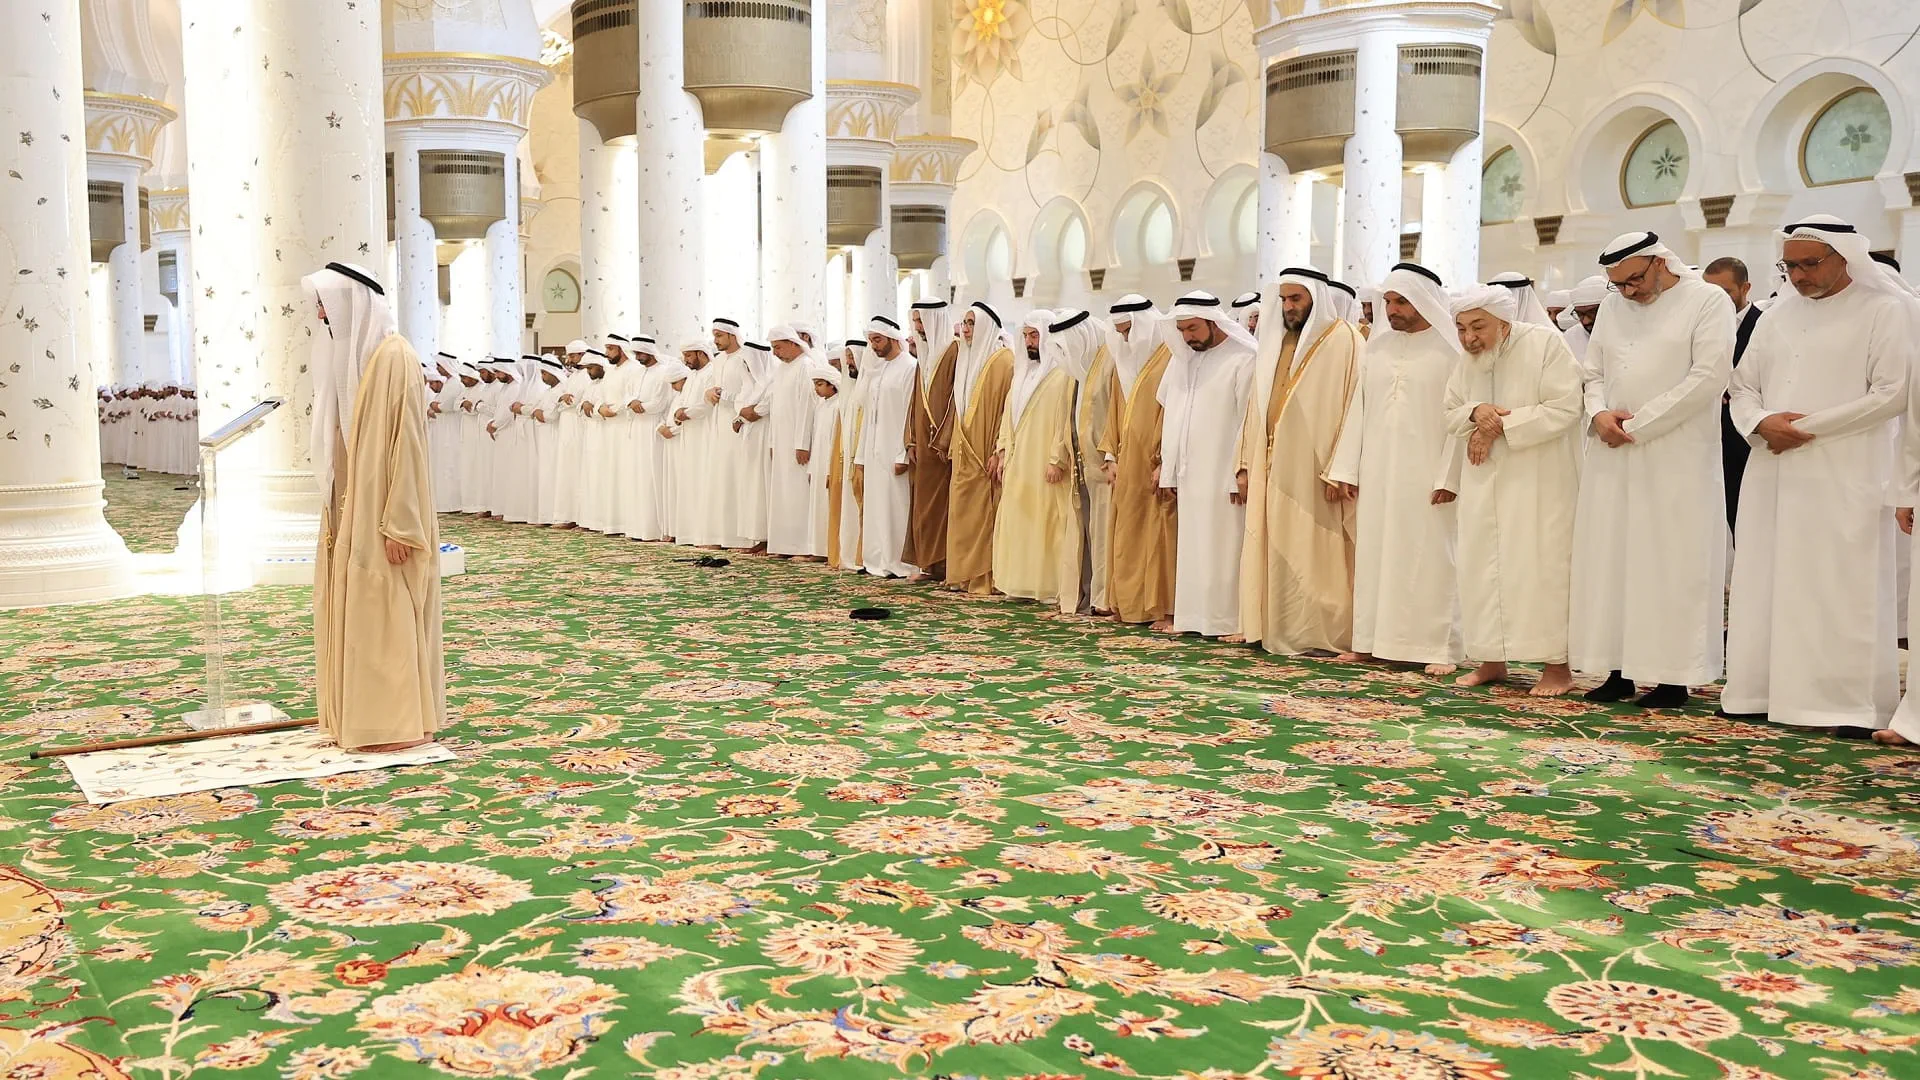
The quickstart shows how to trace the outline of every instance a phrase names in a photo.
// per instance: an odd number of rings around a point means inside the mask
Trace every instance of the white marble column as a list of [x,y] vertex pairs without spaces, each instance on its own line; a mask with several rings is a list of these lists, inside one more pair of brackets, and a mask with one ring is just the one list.
[[639,81],[635,139],[638,158],[638,277],[644,323],[629,329],[654,332],[664,342],[680,343],[705,336],[705,253],[696,225],[702,221],[701,198],[704,130],[699,102],[684,89],[684,30],[681,4],[641,4],[640,9]]
[[608,332],[631,334],[639,317],[639,265],[635,256],[639,225],[638,167],[634,140],[625,138],[602,144],[592,123],[580,120],[581,194],[582,333],[595,348]]
[[379,268],[384,244],[382,58],[380,11],[375,3],[286,3],[281,0],[182,0],[182,35],[188,121],[190,197],[194,232],[201,431],[213,431],[259,399],[278,395],[287,401],[262,430],[234,445],[222,459],[223,547],[251,558],[255,581],[284,583],[310,582],[318,527],[318,496],[311,470],[312,380],[307,370],[317,319],[299,279],[334,260]]
[[760,316],[763,287],[762,258],[759,236],[759,152],[745,151],[729,156],[715,172],[700,179],[703,228],[697,242],[703,246],[704,294],[706,308],[699,325],[688,328],[694,338],[705,339],[708,335],[707,318],[724,317],[740,321],[748,334],[757,334],[767,328],[756,324]]
[[401,129],[390,132],[388,147],[394,157],[394,237],[397,279],[392,293],[393,311],[401,334],[406,337],[422,357],[432,357],[445,346],[441,343],[435,229],[422,215],[419,152],[428,147],[424,131]]
[[888,238],[890,233],[889,215],[884,213],[882,222],[865,244],[850,249],[852,314],[860,315],[858,325],[864,325],[865,320],[877,314],[883,314],[898,321],[897,276]]
[[18,370],[0,369],[0,609],[111,599],[133,592],[132,559],[121,539],[104,520],[95,387],[90,374],[86,286],[89,246],[85,126],[82,96],[82,41],[77,5],[70,1],[17,2],[0,5],[0,127],[8,147],[8,167],[18,175],[0,183],[0,273],[10,308],[0,320],[0,357],[24,358]]
[[1446,195],[1447,176],[1442,166],[1428,164],[1413,169],[1421,188],[1420,219],[1421,239],[1418,257],[1420,263],[1437,274],[1453,288],[1466,283],[1458,277],[1452,256],[1453,252],[1449,234],[1450,215]]
[[118,184],[123,187],[121,242],[108,254],[105,303],[110,342],[103,352],[110,362],[111,380],[115,385],[135,385],[144,379],[144,338],[138,194],[142,167],[138,162],[121,159],[100,160],[89,154],[89,180]]
[[156,253],[171,253],[174,259],[176,290],[169,327],[170,378],[181,385],[192,386],[194,378],[192,358],[194,345],[190,236],[187,192],[183,187],[150,191],[150,208],[153,218],[153,248]]
[[1451,267],[1452,276],[1444,278],[1451,284],[1457,279],[1461,284],[1482,280],[1489,275],[1482,273],[1480,265],[1480,218],[1483,140],[1475,138],[1459,149],[1445,167],[1441,194],[1445,207],[1442,217],[1444,229],[1440,247]]
[[826,20],[817,9],[811,23],[811,97],[790,109],[781,132],[760,141],[762,265],[765,279],[760,316],[763,327],[791,322],[818,323],[824,314],[822,288],[826,259]]
[[506,144],[503,148],[505,168],[505,217],[489,226],[484,242],[488,267],[487,290],[491,331],[490,355],[517,359],[522,353],[525,296],[522,279],[522,249],[520,233],[519,163],[515,144]]
[[1403,158],[1396,122],[1398,44],[1393,36],[1377,32],[1359,38],[1355,74],[1354,135],[1346,142],[1344,162],[1344,206],[1342,262],[1335,275],[1352,282],[1378,282],[1398,258],[1401,223]]

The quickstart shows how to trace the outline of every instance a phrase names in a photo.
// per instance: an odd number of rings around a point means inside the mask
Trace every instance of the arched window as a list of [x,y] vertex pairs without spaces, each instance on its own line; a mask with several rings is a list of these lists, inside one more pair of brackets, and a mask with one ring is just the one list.
[[1520,216],[1525,190],[1521,158],[1511,146],[1498,149],[1485,163],[1482,176],[1480,219],[1482,225],[1510,223]]
[[1811,187],[1872,179],[1879,171],[1888,154],[1892,131],[1891,117],[1885,102],[1872,88],[1856,86],[1827,103],[1808,126],[1801,144],[1800,160],[1803,180]]
[[545,311],[559,313],[578,312],[580,307],[580,286],[574,275],[564,268],[556,267],[548,271],[543,282],[542,293]]
[[1259,205],[1257,184],[1250,184],[1235,205],[1232,227],[1232,233],[1236,253],[1244,255],[1255,254],[1258,244],[1258,215]]
[[1174,246],[1174,221],[1172,213],[1165,201],[1156,199],[1144,216],[1141,228],[1140,247],[1145,262],[1153,265],[1172,261]]
[[1673,120],[1663,120],[1643,133],[1630,149],[1623,162],[1620,185],[1623,202],[1630,208],[1665,205],[1676,202],[1684,190],[1690,163],[1690,153],[1684,134]]
[[964,262],[968,285],[983,294],[995,282],[1009,280],[1011,275],[1012,251],[1010,239],[1004,226],[990,215],[984,213],[975,217],[967,229],[964,251]]

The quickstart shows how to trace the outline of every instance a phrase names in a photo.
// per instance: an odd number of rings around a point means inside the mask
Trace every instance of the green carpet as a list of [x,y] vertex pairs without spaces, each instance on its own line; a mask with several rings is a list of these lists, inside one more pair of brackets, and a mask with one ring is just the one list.
[[[1498,693],[1459,693],[1417,673],[1274,661],[1242,650],[754,559],[702,571],[687,551],[447,518],[473,572],[448,582],[446,635],[456,763],[89,809],[60,768],[24,762],[29,747],[174,729],[197,695],[196,600],[147,598],[100,607],[0,613],[0,839],[0,1077],[643,1077],[665,1079],[1154,1077],[1473,1080],[1591,1077],[1883,1078],[1920,1075],[1920,756],[1713,719],[1711,704],[1662,716]],[[282,587],[230,598],[235,690],[311,713],[307,591]],[[162,547],[190,493],[114,480],[110,514],[132,539]],[[848,622],[850,606],[891,606],[888,622]]]

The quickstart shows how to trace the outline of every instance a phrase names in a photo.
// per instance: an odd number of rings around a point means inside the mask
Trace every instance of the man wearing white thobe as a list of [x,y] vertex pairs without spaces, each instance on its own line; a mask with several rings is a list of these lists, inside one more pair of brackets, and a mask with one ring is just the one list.
[[1585,698],[1598,703],[1622,702],[1637,693],[1636,681],[1657,684],[1636,702],[1642,708],[1678,708],[1688,703],[1688,688],[1717,682],[1724,668],[1723,613],[1727,544],[1718,412],[1731,370],[1735,325],[1727,295],[1689,269],[1650,231],[1618,236],[1599,257],[1616,294],[1607,297],[1581,366],[1589,432],[1580,484],[1572,582],[1570,660],[1575,671],[1609,676]]
[[841,500],[840,527],[837,539],[841,569],[857,573],[863,568],[862,519],[863,486],[857,482],[856,463],[861,425],[872,380],[865,375],[872,369],[866,338],[846,340],[841,354],[842,396],[847,400],[840,406]]
[[460,407],[463,416],[460,469],[460,512],[484,515],[488,512],[491,496],[491,485],[488,469],[492,459],[491,440],[486,428],[493,405],[496,373],[489,358],[473,365],[478,374],[478,384],[464,388]]
[[1173,630],[1217,638],[1240,631],[1240,558],[1245,535],[1245,497],[1240,493],[1236,477],[1239,441],[1253,380],[1257,343],[1225,310],[1218,298],[1203,291],[1182,296],[1171,311],[1179,335],[1169,342],[1174,356],[1156,396],[1163,408],[1161,460],[1155,485],[1172,493],[1178,504]]
[[1235,321],[1239,323],[1252,335],[1258,338],[1262,295],[1259,291],[1249,291],[1235,298],[1231,305],[1231,313]]
[[1557,328],[1518,321],[1513,292],[1501,286],[1477,286],[1454,299],[1455,327],[1467,356],[1455,370],[1447,388],[1448,427],[1456,439],[1465,441],[1467,458],[1458,496],[1458,563],[1464,650],[1479,667],[1455,680],[1458,685],[1474,686],[1507,680],[1509,662],[1538,662],[1545,671],[1529,693],[1542,697],[1564,695],[1573,685],[1568,659],[1569,595],[1577,483],[1576,439],[1582,396],[1578,366]]
[[813,424],[819,401],[812,384],[813,359],[794,326],[780,326],[771,331],[769,344],[775,362],[754,408],[765,430],[768,518],[767,553],[779,557],[819,555],[814,549],[810,469],[813,441]]
[[1545,305],[1539,291],[1532,280],[1524,274],[1514,271],[1507,271],[1495,275],[1488,280],[1487,284],[1500,286],[1511,290],[1516,301],[1518,321],[1532,323],[1558,329],[1556,321]]
[[462,476],[460,463],[464,449],[464,431],[468,416],[460,407],[469,390],[478,385],[478,370],[474,365],[457,361],[450,353],[439,353],[439,370],[446,372],[444,386],[429,406],[429,428],[434,467],[433,484],[437,513],[460,512],[462,499],[460,484]]
[[882,577],[913,577],[919,569],[905,562],[902,557],[911,511],[911,490],[905,442],[905,426],[917,379],[917,363],[905,350],[906,336],[897,323],[885,316],[873,316],[868,325],[869,366],[862,371],[862,381],[869,381],[856,460],[864,492],[863,568],[871,575]]
[[730,474],[728,485],[733,507],[734,538],[727,546],[744,550],[764,550],[768,537],[768,474],[767,470],[769,429],[760,407],[763,403],[772,373],[772,357],[768,345],[741,341],[738,349],[718,361],[733,369],[737,385],[729,396],[730,430],[733,437],[725,452]]
[[1569,291],[1570,307],[1565,317],[1572,321],[1562,330],[1570,350],[1577,361],[1583,361],[1592,334],[1596,327],[1600,308],[1609,293],[1608,280],[1604,275],[1593,275],[1581,280]]
[[1463,656],[1454,556],[1455,501],[1464,448],[1449,435],[1445,405],[1446,387],[1462,353],[1441,277],[1418,263],[1397,263],[1388,274],[1376,301],[1384,311],[1384,325],[1368,338],[1359,379],[1326,476],[1343,498],[1356,501],[1353,645],[1342,661],[1379,659],[1424,664],[1429,675],[1450,674]]
[[1728,615],[1727,676],[1721,706],[1728,714],[1765,714],[1777,724],[1838,729],[1843,736],[1886,727],[1898,702],[1893,520],[1885,505],[1894,481],[1892,422],[1906,407],[1914,328],[1908,293],[1869,257],[1866,237],[1835,217],[1815,214],[1783,230],[1783,268],[1792,287],[1760,319],[1732,381],[1732,420],[1755,448],[1742,487]]

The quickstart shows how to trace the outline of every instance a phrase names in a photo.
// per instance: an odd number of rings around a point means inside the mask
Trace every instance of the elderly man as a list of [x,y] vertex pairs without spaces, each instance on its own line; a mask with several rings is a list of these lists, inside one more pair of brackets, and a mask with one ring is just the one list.
[[1084,312],[1067,312],[1065,321],[1055,323],[1053,312],[1036,308],[1022,324],[1022,354],[1016,366],[989,471],[1002,489],[992,546],[995,586],[1006,595],[1052,605],[1068,615],[1078,609],[1081,543],[1073,445],[1073,407],[1076,383],[1068,363],[1068,345],[1059,336],[1077,329],[1090,338]]
[[1717,682],[1724,665],[1722,629],[1726,545],[1718,414],[1731,366],[1735,324],[1724,294],[1691,271],[1649,231],[1618,236],[1599,258],[1616,293],[1607,299],[1582,364],[1585,410],[1591,429],[1579,494],[1572,589],[1571,664],[1578,672],[1610,674],[1586,699],[1602,703],[1623,701],[1637,693],[1636,681],[1657,684],[1636,703],[1643,708],[1677,708],[1688,702],[1688,687]]
[[1114,380],[1104,438],[1097,446],[1112,493],[1112,517],[1109,566],[1094,571],[1108,573],[1108,597],[1116,618],[1127,623],[1151,623],[1159,630],[1171,629],[1175,576],[1176,511],[1173,500],[1158,490],[1153,476],[1160,465],[1163,411],[1157,397],[1171,357],[1167,333],[1169,320],[1144,297],[1130,293],[1111,306],[1110,315],[1120,343],[1113,353]]
[[1422,664],[1430,675],[1451,674],[1463,656],[1454,563],[1454,499],[1458,490],[1462,448],[1449,434],[1445,404],[1447,386],[1462,353],[1440,276],[1419,264],[1402,262],[1390,271],[1379,293],[1387,325],[1368,338],[1359,381],[1326,477],[1341,499],[1357,501],[1353,633],[1351,650],[1338,658],[1344,661],[1381,659]]
[[1465,687],[1507,680],[1509,661],[1544,663],[1544,673],[1530,692],[1535,696],[1558,696],[1573,688],[1568,659],[1569,595],[1577,483],[1576,440],[1582,394],[1578,366],[1556,328],[1518,321],[1513,292],[1500,286],[1478,286],[1454,301],[1455,327],[1466,356],[1449,381],[1446,402],[1449,430],[1467,446],[1458,500],[1458,561],[1465,653],[1480,666],[1455,681]]
[[1254,386],[1240,436],[1237,489],[1247,508],[1246,544],[1241,557],[1240,637],[1274,654],[1343,653],[1350,649],[1353,624],[1353,505],[1329,493],[1325,480],[1358,377],[1365,341],[1339,313],[1349,297],[1317,270],[1293,267],[1281,273],[1272,301],[1285,333],[1269,333],[1256,363]]
[[949,450],[951,459],[950,526],[948,531],[946,581],[951,588],[980,596],[993,591],[993,540],[1002,488],[986,467],[995,452],[1015,366],[1014,354],[1002,337],[1001,316],[984,301],[974,301],[960,321],[961,350],[954,382],[955,416]]
[[1240,626],[1240,559],[1246,539],[1246,495],[1236,484],[1237,454],[1259,345],[1211,293],[1191,292],[1177,300],[1172,313],[1179,340],[1170,343],[1177,353],[1159,387],[1158,402],[1164,407],[1160,465],[1154,475],[1155,485],[1179,503],[1174,613],[1170,629],[1216,638],[1235,634]]
[[1855,734],[1887,726],[1898,700],[1893,519],[1882,504],[1893,481],[1891,423],[1903,410],[1915,328],[1905,287],[1869,257],[1867,239],[1852,226],[1828,215],[1814,215],[1784,229],[1781,268],[1792,286],[1759,322],[1731,385],[1733,422],[1755,447],[1744,479],[1729,604],[1726,683],[1721,706],[1730,714],[1766,714],[1775,722]]
[[913,502],[903,561],[923,569],[916,579],[945,579],[949,528],[949,499],[952,467],[950,458],[955,418],[954,386],[961,349],[948,303],[938,300],[917,301],[910,310],[910,323],[920,359],[913,403],[907,415],[906,442]]
[[768,553],[779,558],[824,554],[815,550],[814,508],[811,494],[814,424],[819,400],[813,388],[813,366],[824,365],[804,344],[796,327],[782,325],[770,333],[770,346],[775,362],[755,409],[767,426]]

